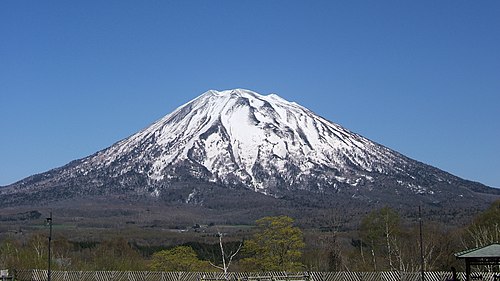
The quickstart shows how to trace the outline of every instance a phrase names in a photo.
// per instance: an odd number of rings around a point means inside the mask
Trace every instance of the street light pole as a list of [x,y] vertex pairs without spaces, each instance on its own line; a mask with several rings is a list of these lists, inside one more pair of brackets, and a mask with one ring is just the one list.
[[49,230],[48,245],[48,271],[47,280],[50,281],[51,281],[51,248],[52,230],[52,212],[50,212],[50,217],[46,218],[46,222],[49,226]]
[[423,243],[422,223],[421,207],[420,205],[419,208],[419,223],[420,249],[421,268],[421,280],[423,281],[425,280],[424,267],[425,263],[424,262]]

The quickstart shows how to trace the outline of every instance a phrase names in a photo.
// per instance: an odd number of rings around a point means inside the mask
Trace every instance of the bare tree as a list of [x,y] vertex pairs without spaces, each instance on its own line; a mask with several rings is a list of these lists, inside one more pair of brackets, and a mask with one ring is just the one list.
[[240,243],[238,247],[234,252],[232,251],[228,254],[225,252],[223,243],[222,239],[223,235],[220,231],[218,231],[219,245],[221,250],[222,266],[215,265],[214,263],[210,262],[212,266],[221,270],[224,272],[224,278],[225,280],[229,280],[228,271],[233,259],[238,253],[241,249],[243,245],[243,242]]
[[473,242],[475,247],[479,247],[484,246],[500,241],[500,224],[496,223],[488,226],[478,225],[473,225],[468,229],[468,233]]

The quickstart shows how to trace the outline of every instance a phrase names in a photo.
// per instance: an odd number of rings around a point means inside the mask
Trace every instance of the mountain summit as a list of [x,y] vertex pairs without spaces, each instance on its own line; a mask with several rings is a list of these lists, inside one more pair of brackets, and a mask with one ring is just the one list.
[[[438,169],[411,159],[348,130],[317,115],[296,103],[288,101],[274,94],[264,96],[248,90],[237,89],[224,91],[209,91],[182,106],[141,131],[95,154],[42,174],[32,176],[14,184],[0,189],[0,198],[6,205],[32,198],[69,198],[91,196],[139,196],[156,200],[161,199],[200,204],[209,200],[205,191],[216,187],[222,190],[246,190],[276,198],[291,198],[298,194],[307,195],[309,201],[327,200],[344,200],[339,198],[369,202],[406,204],[424,202],[465,202],[472,199],[477,200],[486,194],[498,194],[497,190],[459,178]],[[175,193],[180,188],[186,192]]]
[[[86,160],[82,165],[85,172],[97,169],[106,169],[113,166],[119,167],[112,176],[117,177],[125,171],[133,171],[144,175],[150,185],[177,177],[176,167],[190,167],[188,173],[193,176],[224,185],[242,185],[264,194],[277,195],[283,190],[304,189],[318,191],[339,189],[341,184],[356,185],[363,181],[373,181],[372,174],[400,174],[411,179],[411,175],[400,172],[411,165],[407,159],[388,149],[372,142],[316,115],[302,106],[285,100],[274,94],[263,96],[251,91],[238,89],[220,92],[208,91],[196,99],[182,106],[144,130]],[[422,186],[410,186],[417,192],[433,192],[429,188]]]

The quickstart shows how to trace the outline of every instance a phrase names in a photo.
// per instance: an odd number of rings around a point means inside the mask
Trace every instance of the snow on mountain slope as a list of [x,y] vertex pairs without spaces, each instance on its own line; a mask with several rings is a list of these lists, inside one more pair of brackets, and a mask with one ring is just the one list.
[[248,90],[237,89],[224,91],[209,91],[185,104],[141,131],[95,154],[41,174],[30,177],[0,190],[3,201],[15,204],[24,200],[22,196],[12,196],[23,193],[29,198],[54,197],[56,193],[61,197],[107,195],[127,196],[133,194],[154,198],[174,196],[174,186],[185,188],[186,202],[203,202],[201,188],[208,183],[221,187],[249,189],[260,193],[277,197],[304,191],[314,194],[341,194],[348,197],[379,201],[401,200],[403,194],[427,196],[428,202],[445,201],[452,197],[461,198],[466,192],[471,199],[474,192],[491,192],[484,184],[472,183],[435,168],[413,160],[350,131],[317,115],[296,103],[290,102],[274,94],[264,96]]
[[[347,130],[342,127],[316,115],[307,109],[293,102],[289,102],[274,94],[264,96],[248,90],[238,89],[218,92],[211,90],[178,108],[173,112],[136,134],[85,160],[80,169],[87,172],[114,167],[116,177],[131,170],[147,176],[150,183],[165,180],[174,177],[168,167],[185,161],[202,167],[209,175],[209,181],[227,184],[239,182],[263,193],[277,193],[273,188],[295,189],[315,189],[336,188],[336,183],[347,183],[354,186],[361,181],[371,181],[371,173],[400,173],[411,164],[401,155]],[[315,187],[309,186],[314,178]]]

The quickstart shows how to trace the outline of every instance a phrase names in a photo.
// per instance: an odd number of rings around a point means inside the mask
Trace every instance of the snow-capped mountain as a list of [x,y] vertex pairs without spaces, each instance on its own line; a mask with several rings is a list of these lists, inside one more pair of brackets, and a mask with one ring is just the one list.
[[496,193],[496,191],[480,184],[467,181],[435,168],[408,158],[390,149],[369,140],[317,115],[296,103],[288,101],[274,94],[264,96],[248,90],[237,89],[224,91],[209,91],[180,107],[143,130],[91,156],[74,161],[63,167],[30,177],[0,190],[0,198],[5,202],[14,202],[19,194],[30,194],[30,198],[43,198],[46,193],[66,197],[90,195],[133,194],[153,198],[171,197],[173,188],[184,182],[190,192],[181,199],[192,203],[203,202],[203,185],[207,184],[231,189],[242,188],[278,198],[302,191],[306,191],[312,194],[347,194],[352,198],[364,198],[370,200],[380,200],[390,195],[416,195],[428,198],[444,198],[441,196],[470,197],[476,192]]
[[[177,176],[171,168],[186,163],[193,166],[192,176],[201,177],[209,181],[227,185],[237,185],[242,184],[258,192],[266,194],[276,194],[282,189],[336,189],[339,182],[355,185],[361,181],[372,181],[371,173],[399,173],[411,164],[398,154],[372,142],[316,115],[307,109],[295,103],[289,102],[274,94],[263,96],[251,91],[238,89],[223,92],[210,91],[182,106],[144,130],[85,160],[81,166],[85,173],[93,170],[106,169],[120,163],[112,176],[116,177],[132,170],[146,176],[150,184],[167,180]],[[424,186],[417,192],[429,192]],[[315,186],[310,186],[313,179]]]

